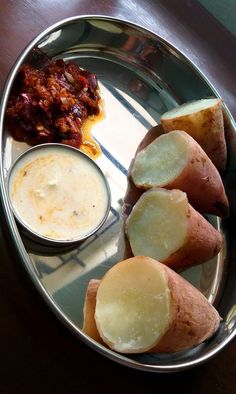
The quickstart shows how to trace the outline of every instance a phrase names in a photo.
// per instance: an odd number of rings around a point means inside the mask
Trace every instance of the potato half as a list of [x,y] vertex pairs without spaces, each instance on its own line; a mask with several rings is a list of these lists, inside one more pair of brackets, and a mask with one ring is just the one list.
[[185,268],[205,262],[214,257],[220,250],[222,246],[222,236],[214,227],[189,204],[186,194],[179,190],[169,190],[161,188],[158,188],[147,191],[142,195],[134,206],[126,222],[125,230],[134,256],[141,255],[149,256],[169,266],[174,269]]
[[96,297],[95,320],[97,328],[102,339],[111,349],[122,353],[161,352],[173,352],[188,349],[199,344],[211,336],[219,326],[220,318],[216,310],[199,291],[170,269],[162,264],[148,257],[138,256],[119,263],[112,267],[106,274],[99,285]]
[[218,169],[224,169],[226,165],[227,153],[224,129],[222,103],[220,99],[203,99],[181,105],[163,114],[161,118],[161,121],[164,131],[167,132],[174,130],[184,130],[194,138],[201,146]]
[[220,216],[227,216],[228,212],[228,201],[221,178],[216,168],[198,143],[184,131],[173,131],[157,138],[144,149],[138,152],[132,164],[130,171],[131,179],[138,188],[147,189],[155,187],[164,187],[170,189],[179,189],[186,192],[190,203],[197,209],[203,212],[213,214]]

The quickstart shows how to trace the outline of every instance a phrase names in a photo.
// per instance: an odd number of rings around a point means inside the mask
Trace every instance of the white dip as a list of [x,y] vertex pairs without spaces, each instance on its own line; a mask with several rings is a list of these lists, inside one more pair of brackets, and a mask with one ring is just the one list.
[[78,153],[72,149],[52,147],[33,150],[19,160],[13,168],[10,178],[9,189],[12,204],[17,215],[26,226],[40,235],[57,240],[70,240],[77,239],[86,235],[95,229],[102,221],[107,211],[109,200],[106,184],[102,175],[96,165],[84,155]]

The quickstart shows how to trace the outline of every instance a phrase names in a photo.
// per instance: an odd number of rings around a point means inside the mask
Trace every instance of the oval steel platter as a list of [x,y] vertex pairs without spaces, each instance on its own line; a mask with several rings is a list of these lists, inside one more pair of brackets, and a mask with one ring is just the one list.
[[[229,157],[226,171],[223,177],[231,206],[230,217],[223,222],[213,216],[208,218],[221,231],[224,237],[224,246],[218,257],[202,265],[187,270],[182,274],[207,297],[218,309],[223,319],[219,331],[208,341],[190,351],[173,354],[157,354],[126,356],[115,353],[92,340],[81,332],[83,320],[83,307],[88,281],[92,278],[101,278],[108,268],[121,259],[117,247],[121,223],[122,204],[126,189],[128,167],[138,145],[148,130],[159,122],[162,113],[185,101],[211,96],[219,97],[218,93],[200,71],[182,54],[168,43],[153,33],[131,23],[106,17],[94,16],[73,17],[56,24],[45,31],[29,44],[15,64],[7,80],[1,103],[1,197],[8,226],[21,260],[33,282],[52,310],[72,332],[102,354],[120,363],[134,368],[148,371],[165,372],[178,371],[195,366],[207,360],[223,348],[236,335],[236,269],[233,265],[234,255],[234,236],[233,226],[235,211],[234,195],[235,153],[235,124],[229,112],[225,106],[225,125]],[[8,170],[14,160],[29,147],[12,139],[4,125],[4,117],[10,90],[15,77],[20,66],[34,47],[38,47],[51,58],[73,59],[81,66],[97,74],[105,106],[106,118],[94,125],[93,134],[101,146],[103,153],[96,162],[105,173],[111,189],[112,205],[108,219],[99,231],[81,244],[71,249],[44,247],[26,238],[17,226],[11,211],[6,188]]]

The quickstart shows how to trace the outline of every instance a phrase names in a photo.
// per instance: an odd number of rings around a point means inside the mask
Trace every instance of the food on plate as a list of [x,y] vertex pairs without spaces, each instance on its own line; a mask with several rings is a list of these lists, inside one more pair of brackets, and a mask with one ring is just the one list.
[[203,212],[220,216],[227,216],[228,212],[228,201],[221,178],[216,168],[198,143],[189,135],[183,131],[172,131],[172,132],[162,135],[157,138],[146,147],[137,153],[131,166],[130,172],[130,176],[133,182],[137,187],[145,190],[155,187],[164,187],[170,189],[179,189],[186,192],[190,203],[197,209]]
[[205,262],[217,255],[222,246],[222,236],[206,219],[189,204],[186,193],[179,190],[169,190],[162,188],[155,188],[147,191],[140,197],[134,206],[126,221],[125,228],[126,233],[132,252],[133,256],[142,255],[149,256],[169,266],[174,269],[182,269]]
[[[96,339],[98,332],[104,343],[114,350],[121,353],[164,352],[174,352],[189,349],[201,343],[213,335],[219,327],[220,319],[218,312],[197,289],[169,268],[151,258],[142,256],[138,256],[122,261],[113,266],[105,275],[100,283],[96,282],[94,290],[91,294],[90,302],[86,301],[85,315],[86,325],[86,333]],[[91,326],[88,328],[88,321]]]
[[82,239],[97,230],[104,221],[108,213],[110,205],[110,195],[107,183],[103,174],[95,162],[86,155],[76,149],[65,145],[55,144],[46,144],[32,148],[24,153],[14,164],[9,175],[9,194],[14,212],[22,224],[38,235],[58,241],[72,241]]
[[164,131],[167,132],[174,130],[184,130],[194,138],[201,146],[218,169],[225,169],[227,156],[226,142],[225,140],[223,116],[222,103],[220,99],[212,98],[214,99],[203,99],[183,104],[163,114],[161,118],[161,121]]
[[52,60],[48,59],[46,55],[37,51],[34,59],[22,65],[15,80],[8,103],[7,114],[8,128],[14,139],[28,143],[30,145],[35,145],[48,142],[57,142],[70,145],[78,148],[95,158],[101,153],[100,147],[92,137],[86,125],[86,120],[94,120],[100,118],[102,113],[100,106],[101,99],[96,75],[86,70],[79,67],[75,62],[71,61],[65,63],[62,59]]
[[100,343],[104,343],[103,342],[97,329],[94,316],[96,304],[96,297],[97,291],[101,280],[93,279],[91,280],[90,280],[87,288],[84,306],[83,310],[83,314],[84,318],[82,331],[90,337]]

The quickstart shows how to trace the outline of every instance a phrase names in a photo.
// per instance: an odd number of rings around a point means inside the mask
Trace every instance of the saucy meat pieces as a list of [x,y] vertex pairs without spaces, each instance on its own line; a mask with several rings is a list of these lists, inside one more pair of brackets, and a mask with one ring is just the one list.
[[67,63],[60,59],[55,61],[48,60],[44,62],[43,67],[37,68],[34,63],[23,64],[17,76],[13,86],[7,109],[7,120],[9,130],[14,139],[25,142],[31,145],[49,142],[59,142],[81,148],[81,145],[91,143],[91,140],[86,142],[83,137],[82,126],[87,118],[93,115],[98,115],[100,111],[99,103],[100,99],[98,84],[96,76],[88,71],[80,68],[77,64],[71,61]]

